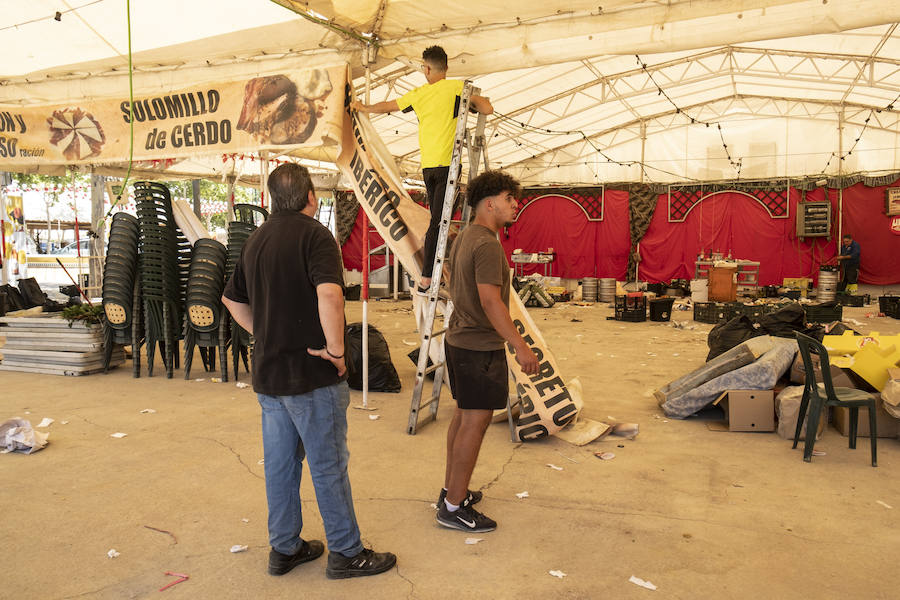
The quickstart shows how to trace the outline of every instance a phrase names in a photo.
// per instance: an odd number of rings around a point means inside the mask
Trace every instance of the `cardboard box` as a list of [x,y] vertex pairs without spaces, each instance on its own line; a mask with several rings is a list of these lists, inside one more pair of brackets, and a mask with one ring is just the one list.
[[[886,412],[881,399],[876,398],[876,426],[878,438],[896,438],[900,432],[900,420],[894,418]],[[834,407],[833,420],[836,429],[844,436],[849,436],[849,407]],[[857,438],[870,436],[868,408],[860,407],[858,417]]]
[[881,395],[885,403],[894,407],[900,406],[900,368],[890,368],[888,372],[889,379],[884,388]]
[[775,431],[775,418],[774,395],[773,390],[727,390],[713,403],[722,407],[726,415],[728,431],[753,431],[770,432]]
[[[831,363],[830,366],[833,385],[837,387],[855,388],[856,387],[848,375],[839,367]],[[791,382],[802,385],[805,384],[805,366],[799,351],[790,369],[790,378]],[[819,383],[823,382],[820,364],[820,359],[818,355],[811,354],[816,380]]]

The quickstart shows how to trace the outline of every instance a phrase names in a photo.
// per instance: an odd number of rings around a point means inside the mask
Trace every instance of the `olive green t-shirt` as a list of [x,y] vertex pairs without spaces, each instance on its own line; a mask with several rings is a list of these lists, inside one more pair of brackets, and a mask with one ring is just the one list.
[[494,350],[503,349],[505,341],[494,328],[481,305],[477,284],[488,284],[500,286],[501,299],[509,307],[510,273],[505,254],[496,234],[486,227],[473,223],[464,229],[455,240],[450,255],[450,295],[454,305],[448,327],[447,340],[452,346],[470,350]]

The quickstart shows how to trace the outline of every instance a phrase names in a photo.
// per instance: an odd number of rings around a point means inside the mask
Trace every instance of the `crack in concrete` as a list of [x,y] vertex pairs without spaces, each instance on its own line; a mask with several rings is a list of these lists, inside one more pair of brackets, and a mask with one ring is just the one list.
[[485,485],[481,486],[480,491],[485,492],[489,489],[496,483],[497,483],[504,474],[507,467],[512,461],[515,455],[515,452],[523,446],[522,442],[518,442],[512,450],[508,459],[505,463],[501,466],[500,471],[494,478]]
[[397,575],[402,579],[407,582],[410,586],[410,590],[407,596],[407,600],[412,600],[415,596],[414,597],[415,591],[415,586],[414,582],[410,579],[404,576],[400,571],[400,567],[397,565]]
[[246,463],[242,459],[240,454],[237,453],[233,448],[217,439],[213,438],[202,437],[198,439],[202,439],[211,441],[216,443],[230,451],[236,457],[240,464],[244,466],[248,472],[253,476],[264,481],[264,477],[259,475],[252,471],[251,467]]

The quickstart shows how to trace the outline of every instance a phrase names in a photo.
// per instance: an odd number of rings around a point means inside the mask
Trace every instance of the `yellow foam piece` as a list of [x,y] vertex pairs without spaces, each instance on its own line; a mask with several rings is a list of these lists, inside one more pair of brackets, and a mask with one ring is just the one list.
[[889,378],[888,370],[900,364],[900,346],[892,345],[877,345],[872,342],[861,347],[853,357],[853,363],[850,368],[879,391],[883,389]]
[[840,356],[848,354],[854,354],[862,347],[867,345],[882,346],[895,346],[900,348],[900,334],[896,335],[882,335],[877,332],[872,332],[866,336],[858,336],[847,330],[840,336],[825,335],[823,339],[823,344],[828,351],[830,356]]

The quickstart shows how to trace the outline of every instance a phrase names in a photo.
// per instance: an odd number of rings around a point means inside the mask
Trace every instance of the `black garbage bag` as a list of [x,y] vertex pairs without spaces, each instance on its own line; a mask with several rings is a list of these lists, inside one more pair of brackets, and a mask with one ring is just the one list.
[[[415,366],[418,367],[418,361],[420,352],[420,348],[416,348],[407,354],[407,355]],[[434,380],[434,371],[427,373],[426,378],[432,381]],[[430,357],[429,357],[427,361],[426,369],[430,368],[434,365]]]
[[20,292],[17,288],[8,284],[0,286],[0,291],[5,292],[7,299],[7,306],[6,308],[7,312],[22,310],[29,307],[26,306],[25,301]]
[[[369,376],[369,391],[398,393],[401,389],[401,382],[391,359],[388,345],[383,335],[374,327],[369,324],[368,328]],[[346,326],[345,345],[345,353],[348,372],[348,383],[351,389],[362,390],[362,323],[353,323]]]
[[749,339],[766,334],[747,317],[742,315],[720,324],[713,328],[710,332],[708,338],[709,353],[706,360],[708,362]]
[[802,307],[799,303],[792,303],[781,309],[772,313],[762,316],[757,320],[764,333],[774,336],[780,337],[795,338],[794,334],[797,330],[803,332],[806,328],[805,320],[806,322],[805,314]]
[[24,278],[19,280],[18,285],[19,290],[25,302],[26,308],[31,308],[37,306],[42,306],[48,299],[47,295],[41,289],[35,278]]

